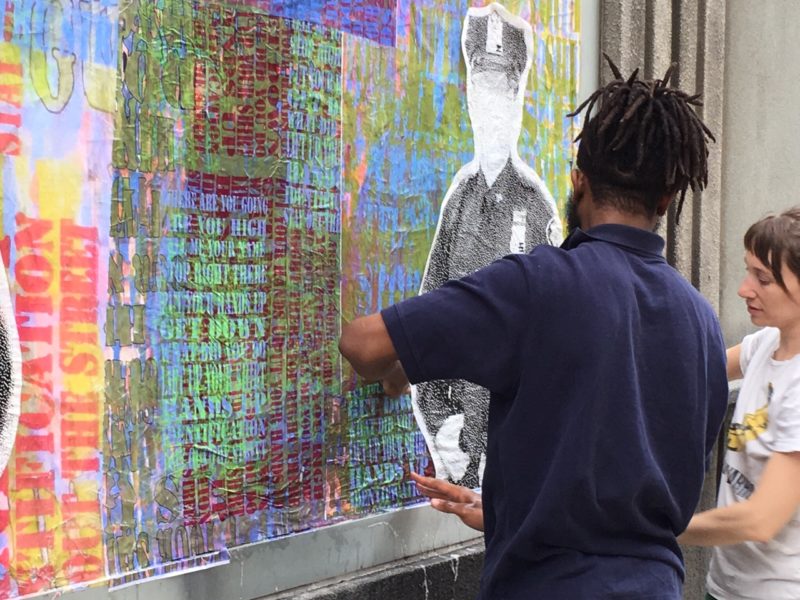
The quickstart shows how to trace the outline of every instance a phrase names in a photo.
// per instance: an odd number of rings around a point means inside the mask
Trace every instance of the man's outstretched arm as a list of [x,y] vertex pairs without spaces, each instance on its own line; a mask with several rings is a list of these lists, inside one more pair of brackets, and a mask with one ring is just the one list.
[[379,312],[371,315],[358,318],[343,327],[339,343],[339,351],[350,363],[358,374],[368,381],[381,381],[385,391],[389,396],[397,396],[407,391],[409,383],[382,317]]

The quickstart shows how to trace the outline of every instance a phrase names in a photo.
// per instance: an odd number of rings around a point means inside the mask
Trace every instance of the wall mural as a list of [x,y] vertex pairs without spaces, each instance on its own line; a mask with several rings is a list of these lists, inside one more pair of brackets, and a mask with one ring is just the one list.
[[[275,0],[5,0],[0,45],[0,256],[6,266],[21,350],[20,416],[14,451],[0,481],[0,597],[12,598],[97,583],[116,586],[225,561],[231,548],[418,502],[407,472],[434,468],[408,398],[387,399],[376,386],[359,383],[335,349],[341,322],[420,292],[445,193],[469,178],[462,168],[481,144],[467,117],[476,98],[460,53],[466,1],[422,0],[279,1]],[[556,227],[541,229],[549,198],[537,172],[563,208],[574,128],[564,116],[576,102],[579,0],[509,2],[501,30],[530,22],[523,68],[515,48],[508,101],[524,92],[518,156],[515,137],[507,142],[509,173],[534,203],[496,217],[512,235],[491,253],[555,236]],[[0,368],[0,405],[7,394],[13,422],[14,379],[12,342],[10,388]],[[14,340],[13,322],[0,316],[0,339]]]

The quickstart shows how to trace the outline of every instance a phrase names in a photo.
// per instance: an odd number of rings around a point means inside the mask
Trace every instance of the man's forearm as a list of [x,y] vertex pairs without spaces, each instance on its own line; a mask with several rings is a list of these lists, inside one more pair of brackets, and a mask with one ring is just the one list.
[[390,359],[377,361],[371,360],[365,360],[357,355],[349,355],[342,351],[343,356],[348,360],[357,374],[370,383],[384,380],[392,371],[398,359]]
[[395,368],[398,358],[380,313],[358,318],[343,327],[339,343],[339,350],[360,376],[369,381],[383,381]]

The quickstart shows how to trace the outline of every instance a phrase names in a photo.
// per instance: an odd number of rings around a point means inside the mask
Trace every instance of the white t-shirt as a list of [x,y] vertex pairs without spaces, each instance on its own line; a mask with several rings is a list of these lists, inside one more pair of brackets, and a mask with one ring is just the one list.
[[[772,452],[800,452],[800,354],[782,362],[772,358],[779,342],[779,331],[774,328],[766,328],[743,339],[740,362],[744,378],[728,434],[728,450],[725,457],[717,506],[722,507],[747,500],[757,486],[766,463]],[[800,600],[800,510],[787,525],[768,543],[749,542],[715,548],[707,581],[708,592],[719,600]]]

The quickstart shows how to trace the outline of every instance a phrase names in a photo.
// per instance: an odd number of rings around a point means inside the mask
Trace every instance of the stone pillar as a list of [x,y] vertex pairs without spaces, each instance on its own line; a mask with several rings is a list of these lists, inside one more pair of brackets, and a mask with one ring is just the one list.
[[[679,64],[674,82],[689,93],[702,93],[704,105],[699,112],[718,141],[710,147],[708,188],[701,193],[688,192],[679,223],[676,223],[676,205],[672,208],[660,232],[667,238],[667,259],[719,310],[720,300],[721,197],[723,94],[726,0],[601,0],[600,33],[601,50],[609,55],[627,76],[635,67],[642,67],[647,78],[663,76],[672,61]],[[702,599],[709,552],[694,548],[685,548],[687,575],[684,596],[687,600]],[[707,476],[700,509],[714,506],[717,481],[716,469],[712,469]],[[602,61],[600,81],[607,82],[611,73]],[[716,465],[716,458],[709,464]]]

